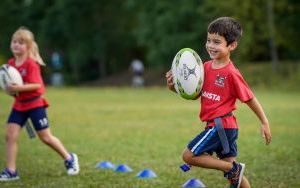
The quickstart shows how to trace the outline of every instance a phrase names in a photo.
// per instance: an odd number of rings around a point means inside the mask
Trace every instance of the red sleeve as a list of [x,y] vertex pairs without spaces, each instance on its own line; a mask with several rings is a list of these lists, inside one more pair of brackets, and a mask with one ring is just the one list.
[[30,62],[28,66],[28,72],[26,80],[27,83],[42,83],[42,80],[40,71],[40,67],[37,63],[33,62]]
[[239,99],[242,102],[246,102],[252,99],[254,95],[253,94],[250,88],[238,70],[235,70],[231,76],[232,80],[232,91],[235,97]]

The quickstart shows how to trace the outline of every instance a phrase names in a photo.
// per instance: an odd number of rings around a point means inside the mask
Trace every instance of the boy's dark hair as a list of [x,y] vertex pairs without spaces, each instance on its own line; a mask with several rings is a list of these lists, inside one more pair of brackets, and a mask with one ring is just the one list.
[[208,29],[208,33],[213,34],[217,34],[223,36],[227,42],[227,46],[235,41],[238,41],[242,35],[242,28],[239,22],[238,22],[234,19],[230,17],[222,17],[218,18],[209,24]]

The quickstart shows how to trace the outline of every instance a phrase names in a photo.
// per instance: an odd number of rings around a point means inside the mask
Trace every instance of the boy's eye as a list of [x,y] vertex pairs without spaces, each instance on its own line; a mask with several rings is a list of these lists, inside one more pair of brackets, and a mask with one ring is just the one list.
[[212,41],[216,44],[221,44],[221,41],[217,40]]

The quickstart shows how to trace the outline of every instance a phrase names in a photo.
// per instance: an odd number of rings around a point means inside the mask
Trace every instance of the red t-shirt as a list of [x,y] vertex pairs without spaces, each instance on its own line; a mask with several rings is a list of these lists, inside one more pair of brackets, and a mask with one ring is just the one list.
[[[207,122],[213,120],[214,118],[222,116],[229,113],[236,109],[236,99],[238,99],[242,102],[247,102],[253,98],[253,94],[248,85],[240,73],[235,67],[231,61],[227,66],[217,69],[212,69],[212,61],[207,61],[209,62],[204,63],[204,82],[201,94],[201,111],[199,115],[200,119]],[[233,116],[230,116],[222,118],[224,128],[238,128],[235,117]],[[214,126],[214,122],[208,124],[208,126]]]
[[26,92],[21,92],[16,96],[15,97],[15,101],[13,105],[13,108],[19,111],[25,111],[39,107],[48,107],[48,103],[47,102],[42,96],[42,95],[45,91],[45,87],[41,76],[40,65],[33,60],[29,58],[21,65],[20,66],[16,66],[14,57],[8,61],[8,64],[16,68],[20,73],[23,80],[24,84],[33,83],[37,83],[42,84],[40,88],[34,91]]

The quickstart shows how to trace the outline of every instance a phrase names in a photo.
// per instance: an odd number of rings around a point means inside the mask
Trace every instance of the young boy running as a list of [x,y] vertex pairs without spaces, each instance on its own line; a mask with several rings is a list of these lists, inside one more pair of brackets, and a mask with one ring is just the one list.
[[[190,141],[183,153],[183,159],[188,165],[223,171],[225,176],[230,182],[230,187],[250,187],[249,182],[243,174],[245,168],[245,164],[236,162],[237,152],[238,125],[235,116],[232,111],[236,109],[236,100],[238,99],[242,102],[247,104],[256,115],[261,123],[261,133],[267,144],[271,143],[271,133],[268,120],[261,105],[260,104],[243,78],[241,74],[235,67],[230,58],[231,52],[237,48],[238,41],[242,34],[242,30],[241,26],[235,19],[228,17],[222,17],[213,21],[208,27],[207,39],[206,44],[206,48],[211,60],[204,63],[204,73],[205,77],[200,99],[201,109],[199,116],[202,121],[207,122],[206,129]],[[175,92],[172,73],[169,70],[166,74],[168,88]],[[218,158],[212,157],[212,153],[216,153]]]

